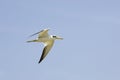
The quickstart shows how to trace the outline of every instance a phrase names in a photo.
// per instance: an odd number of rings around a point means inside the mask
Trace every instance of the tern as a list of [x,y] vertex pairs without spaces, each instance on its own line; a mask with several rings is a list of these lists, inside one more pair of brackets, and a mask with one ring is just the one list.
[[48,33],[49,29],[44,29],[30,36],[33,36],[37,34],[38,34],[38,37],[37,38],[33,40],[27,41],[28,43],[31,42],[42,42],[44,44],[44,48],[42,52],[42,54],[38,63],[40,63],[46,56],[52,47],[54,43],[54,41],[58,39],[58,40],[62,40],[64,38],[58,37],[60,36],[50,35]]

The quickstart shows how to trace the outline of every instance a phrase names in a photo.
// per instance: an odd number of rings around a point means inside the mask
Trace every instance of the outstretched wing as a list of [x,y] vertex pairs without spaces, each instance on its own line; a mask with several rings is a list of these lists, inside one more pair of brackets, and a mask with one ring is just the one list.
[[43,30],[42,30],[38,32],[31,35],[29,36],[31,37],[38,34],[38,38],[48,36],[48,30],[50,29],[45,29]]
[[38,63],[40,63],[46,56],[52,47],[54,43],[54,40],[50,40],[46,42],[45,41],[45,46],[43,50],[42,54]]

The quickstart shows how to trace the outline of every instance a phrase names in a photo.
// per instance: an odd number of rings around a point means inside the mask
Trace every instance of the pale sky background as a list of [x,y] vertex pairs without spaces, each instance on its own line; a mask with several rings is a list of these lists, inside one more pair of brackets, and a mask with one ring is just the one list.
[[[120,0],[0,0],[0,37],[1,35],[0,42],[0,80],[120,80]],[[26,41],[35,38],[28,38],[28,36],[45,28],[50,28],[50,34],[58,35],[64,38],[64,40],[59,40],[55,41],[55,43],[53,47],[47,56],[42,62],[43,63],[38,64],[39,58],[41,55],[44,46],[40,42],[39,44],[35,43],[26,43]]]

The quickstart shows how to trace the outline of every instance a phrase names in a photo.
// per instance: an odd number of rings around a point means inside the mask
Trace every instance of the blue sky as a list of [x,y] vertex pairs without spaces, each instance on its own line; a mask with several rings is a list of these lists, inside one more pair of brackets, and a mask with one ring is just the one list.
[[[120,80],[120,41],[120,10],[119,0],[80,0],[0,0],[0,34],[1,38],[0,45],[1,50],[0,51],[0,80],[57,80]],[[50,34],[58,35],[64,38],[64,40],[59,40],[55,41],[55,43],[53,47],[47,56],[40,65],[38,64],[39,58],[42,52],[43,46],[40,42],[39,44],[35,43],[31,43],[29,44],[25,41],[35,38],[28,38],[28,36],[45,28],[50,28]]]

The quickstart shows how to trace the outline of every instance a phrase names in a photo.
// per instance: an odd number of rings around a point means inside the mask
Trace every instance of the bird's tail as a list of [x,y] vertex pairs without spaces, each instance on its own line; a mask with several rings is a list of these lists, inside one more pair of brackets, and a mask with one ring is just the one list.
[[37,40],[31,40],[26,42],[29,42],[27,43],[32,42],[37,42]]

